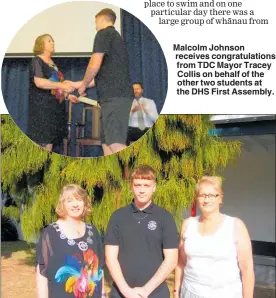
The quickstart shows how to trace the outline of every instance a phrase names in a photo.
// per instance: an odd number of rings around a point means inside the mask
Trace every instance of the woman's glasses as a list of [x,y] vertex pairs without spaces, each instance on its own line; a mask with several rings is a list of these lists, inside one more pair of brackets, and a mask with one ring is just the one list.
[[199,196],[198,197],[202,199],[204,199],[208,198],[212,200],[215,200],[218,196],[219,198],[219,194],[199,194]]

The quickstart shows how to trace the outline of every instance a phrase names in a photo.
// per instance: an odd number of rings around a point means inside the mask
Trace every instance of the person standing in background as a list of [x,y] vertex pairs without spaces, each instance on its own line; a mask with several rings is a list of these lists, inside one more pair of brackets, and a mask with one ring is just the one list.
[[158,118],[158,114],[155,102],[153,100],[143,97],[143,93],[144,91],[142,82],[136,82],[131,86],[133,86],[134,96],[135,97],[133,101],[130,113],[127,144],[129,144],[136,141],[146,133],[153,125]]

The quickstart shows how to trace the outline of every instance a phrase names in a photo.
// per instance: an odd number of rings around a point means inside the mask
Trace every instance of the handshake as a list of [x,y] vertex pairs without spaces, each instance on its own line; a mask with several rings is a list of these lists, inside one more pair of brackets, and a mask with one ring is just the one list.
[[86,86],[83,81],[78,81],[74,82],[72,81],[66,80],[62,82],[61,83],[61,89],[66,97],[72,102],[74,103],[78,103],[79,102],[78,97],[72,94],[68,94],[73,92],[76,90],[78,90],[79,96],[85,96],[86,94],[85,92],[86,88],[90,88],[95,87],[94,80],[86,87]]

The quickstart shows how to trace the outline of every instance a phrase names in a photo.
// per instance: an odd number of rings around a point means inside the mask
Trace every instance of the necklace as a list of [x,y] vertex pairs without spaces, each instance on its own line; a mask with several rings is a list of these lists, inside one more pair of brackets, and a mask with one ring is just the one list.
[[49,60],[43,57],[43,58],[40,56],[39,56],[43,61],[45,63],[52,67],[57,71],[58,71],[58,68],[55,63],[51,60]]
[[48,65],[52,67],[58,72],[59,71],[57,66],[53,63],[48,63]]
[[132,213],[133,217],[137,220],[138,220],[139,225],[141,221],[141,220],[145,219],[149,214],[145,214],[142,218],[142,216],[139,216],[139,213],[141,215],[144,213],[140,212],[138,213]]
[[54,228],[59,234],[61,240],[62,239],[67,240],[67,244],[71,246],[73,246],[76,244],[81,251],[86,251],[88,248],[88,244],[93,244],[93,239],[91,238],[93,235],[92,226],[88,224],[86,224],[86,228],[88,229],[88,236],[86,240],[87,241],[78,241],[78,242],[73,239],[68,239],[66,235],[62,232],[59,226],[56,222],[55,222],[51,224]]

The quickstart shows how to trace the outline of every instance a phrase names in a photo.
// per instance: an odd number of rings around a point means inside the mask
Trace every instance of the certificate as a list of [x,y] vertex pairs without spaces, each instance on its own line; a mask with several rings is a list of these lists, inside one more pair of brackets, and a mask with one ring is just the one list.
[[88,97],[87,97],[82,96],[78,97],[78,100],[81,102],[94,106],[100,107],[98,103],[98,101],[88,98]]

